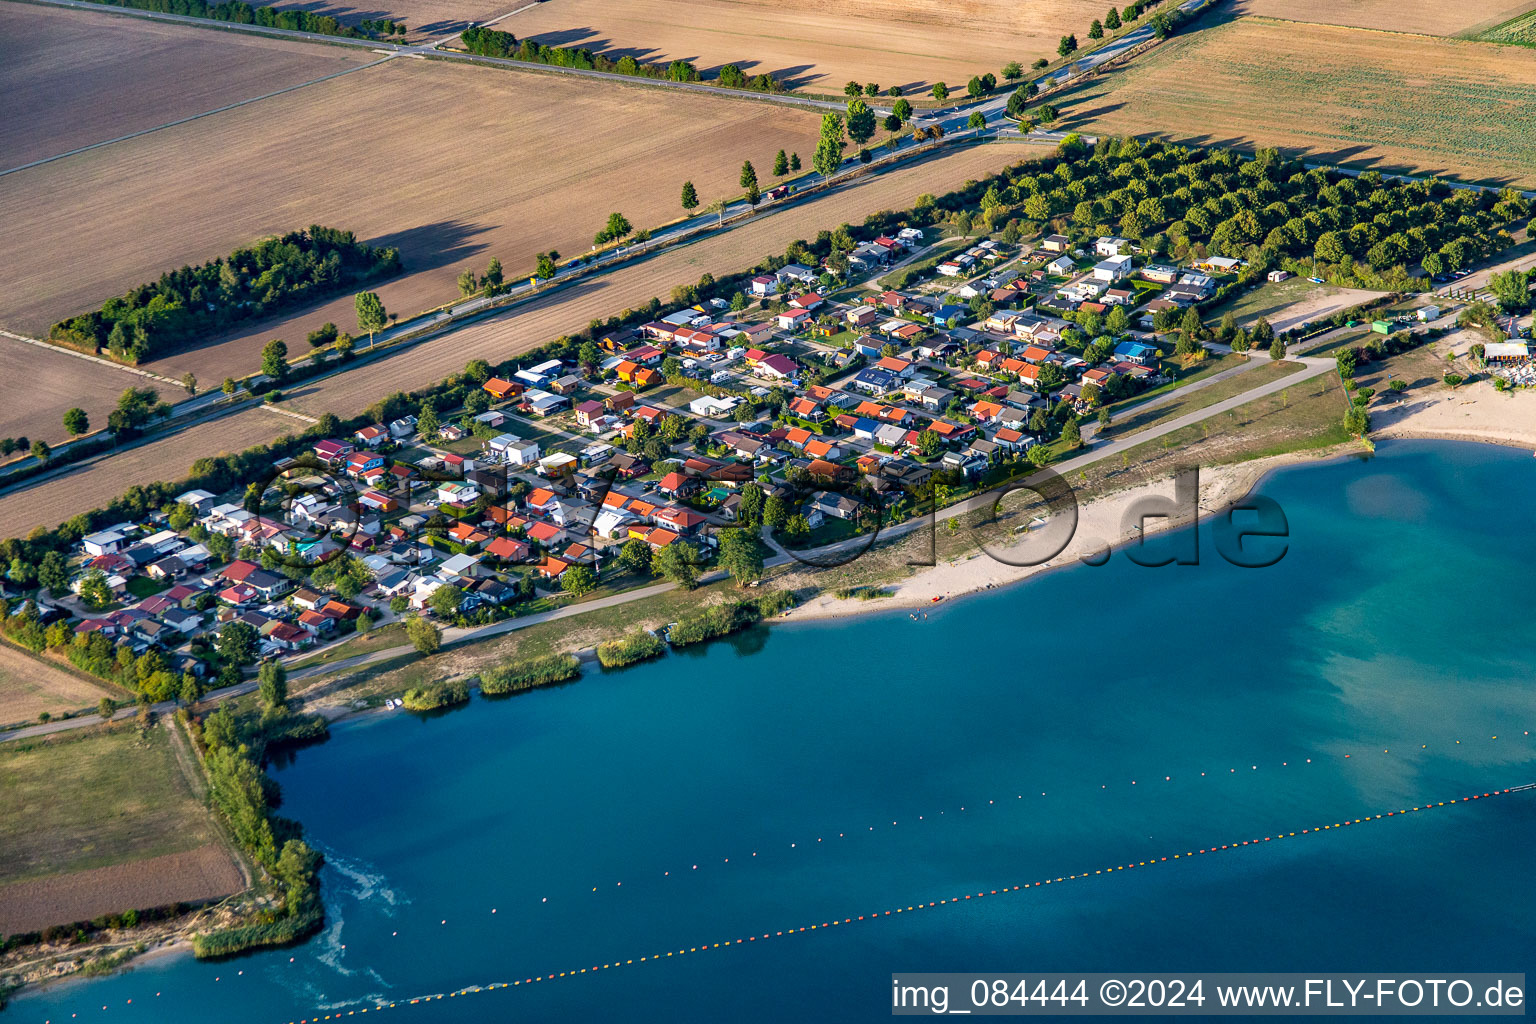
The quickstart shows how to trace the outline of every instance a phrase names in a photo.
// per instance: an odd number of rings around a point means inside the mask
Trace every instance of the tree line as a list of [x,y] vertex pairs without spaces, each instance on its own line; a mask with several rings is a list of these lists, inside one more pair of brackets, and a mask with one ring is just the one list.
[[406,35],[407,29],[404,23],[385,19],[361,21],[356,27],[345,25],[334,17],[297,9],[281,9],[269,6],[255,6],[240,0],[210,4],[204,0],[91,0],[106,5],[241,24],[353,38],[372,39]]
[[[675,60],[667,64],[642,62],[627,54],[615,61],[598,52],[582,47],[553,47],[527,39],[519,41],[514,34],[490,28],[472,27],[460,34],[466,50],[472,54],[582,70],[588,70],[676,82],[697,82],[702,80],[697,68],[689,61]],[[783,91],[781,86],[765,91]]]
[[106,301],[100,308],[56,323],[49,332],[50,341],[93,351],[108,350],[116,359],[136,364],[198,340],[203,335],[304,302],[325,298],[359,282],[393,276],[404,270],[397,248],[364,245],[349,231],[315,226],[266,239],[196,267],[186,266]]

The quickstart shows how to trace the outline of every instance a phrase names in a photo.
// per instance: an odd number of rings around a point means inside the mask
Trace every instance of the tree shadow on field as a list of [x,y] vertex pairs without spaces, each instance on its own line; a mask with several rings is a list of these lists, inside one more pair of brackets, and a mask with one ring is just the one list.
[[[363,9],[332,3],[327,0],[304,0],[304,2],[284,4],[284,8],[334,17],[345,24],[354,26],[365,20],[401,20],[402,16],[396,11],[380,9]],[[465,19],[453,19],[408,26],[411,32],[420,35],[461,31],[472,23]]]
[[784,84],[786,88],[795,89],[806,87],[818,79],[825,78],[825,74],[810,76],[806,74],[816,65],[805,64],[775,70],[767,73]]
[[533,42],[552,47],[562,47],[580,45],[596,50],[602,48],[611,41],[595,38],[601,34],[594,27],[580,27],[582,28],[563,29],[531,34],[525,38]]
[[407,273],[434,269],[479,255],[487,248],[485,244],[471,241],[473,237],[489,231],[488,227],[459,220],[447,220],[418,226],[367,240],[369,244],[379,247],[393,246],[399,250]]

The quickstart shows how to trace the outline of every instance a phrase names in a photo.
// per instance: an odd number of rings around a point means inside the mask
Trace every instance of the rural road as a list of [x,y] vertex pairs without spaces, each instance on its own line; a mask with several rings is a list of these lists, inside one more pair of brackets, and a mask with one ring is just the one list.
[[[1065,477],[1071,472],[1294,385],[1336,368],[1334,358],[1289,356],[1288,360],[1303,363],[1299,371],[1156,426],[1107,442],[1090,442],[1085,431],[1085,452],[1022,480],[1023,485],[1038,484],[1050,474]],[[473,628],[449,627],[442,632],[444,645],[485,639],[540,624],[658,596],[676,588],[674,583],[660,583],[586,602]],[[772,544],[778,554],[764,561],[767,569],[801,561],[806,564],[881,540],[898,538],[930,521],[925,517],[916,517],[880,533],[878,538],[863,536],[800,552],[798,560]],[[361,668],[408,654],[413,647],[402,645],[338,661],[297,670],[288,675],[291,682],[330,673]],[[0,732],[0,742],[53,734],[101,723],[100,717],[92,714]],[[932,519],[938,523],[989,506],[997,500],[995,490],[979,494],[937,512]],[[254,692],[258,684],[252,680],[204,695],[203,704]],[[1150,404],[1160,404],[1245,370],[1241,366],[1161,397]],[[172,700],[152,706],[155,713],[171,713],[179,706]],[[113,720],[129,719],[138,713],[135,706],[120,709]],[[726,574],[717,570],[701,577],[701,585],[723,579]],[[1269,358],[1267,353],[1254,352],[1249,355],[1249,366]],[[1227,352],[1226,346],[1209,346],[1215,351]]]

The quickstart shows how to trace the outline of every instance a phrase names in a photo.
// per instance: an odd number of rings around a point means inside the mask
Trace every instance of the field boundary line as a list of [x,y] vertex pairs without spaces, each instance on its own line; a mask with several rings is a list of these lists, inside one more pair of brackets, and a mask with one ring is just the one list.
[[307,87],[380,65],[394,58],[394,53],[376,60],[258,96],[241,100],[210,110],[184,117],[114,138],[94,143],[0,171],[0,177],[40,166],[97,149],[137,138],[286,94]]
[[18,342],[69,355],[81,359],[147,378],[160,381],[181,388],[181,382],[140,368],[119,363],[97,356],[81,352],[59,345],[15,333],[5,329],[0,329],[0,335]]
[[[1492,46],[1501,45],[1510,45],[1496,41],[1460,35],[1439,35],[1431,33],[1405,31],[1369,26],[1350,26],[1331,23],[1253,14],[1241,16],[1246,20],[1256,23],[1267,23],[1275,25],[1302,25],[1334,29],[1347,33],[1359,32],[1403,36],[1452,44],[1467,43],[1479,43]],[[1492,27],[1501,27],[1509,21]]]

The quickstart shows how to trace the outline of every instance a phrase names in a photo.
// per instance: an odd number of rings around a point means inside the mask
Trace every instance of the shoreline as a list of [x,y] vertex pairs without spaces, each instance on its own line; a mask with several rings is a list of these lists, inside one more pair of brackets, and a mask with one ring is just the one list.
[[[1005,564],[979,551],[923,568],[905,580],[884,585],[889,597],[868,600],[842,599],[825,592],[772,620],[772,624],[829,620],[897,610],[910,612],[996,589],[1017,585],[1040,574],[1084,563],[1091,556],[1107,556],[1124,549],[1139,531],[1124,524],[1125,515],[1132,503],[1146,497],[1173,497],[1172,476],[1128,487],[1094,499],[1079,506],[1077,527],[1067,546],[1058,555],[1038,565],[1016,566]],[[1324,449],[1289,453],[1202,469],[1196,516],[1160,520],[1147,536],[1178,529],[1222,515],[1254,491],[1270,474],[1294,466],[1346,457],[1355,451],[1352,442]],[[1007,553],[1026,542],[1001,549]]]
[[[1084,563],[1084,556],[1122,550],[1138,531],[1125,528],[1124,517],[1132,501],[1149,496],[1172,497],[1172,476],[1115,491],[1080,505],[1077,531],[1062,553],[1037,566],[1009,566],[977,552],[923,568],[905,580],[885,585],[892,596],[869,601],[837,598],[826,592],[761,625],[767,626],[832,620],[891,611],[912,611],[1019,584],[1040,574]],[[1163,520],[1149,535],[1174,530],[1224,514],[1275,472],[1300,465],[1320,464],[1364,452],[1349,442],[1323,449],[1290,453],[1202,469],[1196,516]],[[1443,440],[1536,450],[1536,436],[1526,437],[1484,425],[1457,430],[1410,422],[1410,417],[1371,436],[1387,440]],[[144,926],[147,949],[129,955],[101,976],[110,976],[159,959],[193,954],[186,927],[205,908],[178,919]],[[364,721],[389,708],[378,706],[354,707],[348,700],[302,709],[323,716],[329,724]],[[77,970],[60,975],[28,977],[8,996],[90,981],[97,977]],[[65,948],[38,959],[70,955]]]

